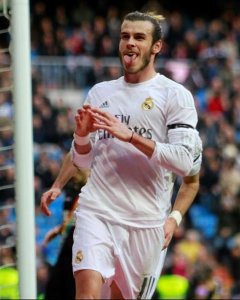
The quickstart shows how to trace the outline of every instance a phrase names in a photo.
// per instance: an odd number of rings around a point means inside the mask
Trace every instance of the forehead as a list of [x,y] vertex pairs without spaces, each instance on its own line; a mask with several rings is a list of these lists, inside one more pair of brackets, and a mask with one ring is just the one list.
[[149,21],[133,21],[125,20],[122,24],[121,29],[121,33],[125,33],[134,34],[138,33],[147,34],[151,34],[153,30],[153,24]]

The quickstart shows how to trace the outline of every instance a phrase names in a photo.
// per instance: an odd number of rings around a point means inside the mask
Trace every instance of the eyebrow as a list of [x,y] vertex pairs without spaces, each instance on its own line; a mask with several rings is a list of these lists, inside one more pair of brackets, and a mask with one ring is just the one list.
[[[147,34],[143,32],[136,32],[132,34],[135,35],[146,36]],[[130,35],[130,33],[128,32],[124,32],[126,31],[122,32],[121,31],[120,35]]]

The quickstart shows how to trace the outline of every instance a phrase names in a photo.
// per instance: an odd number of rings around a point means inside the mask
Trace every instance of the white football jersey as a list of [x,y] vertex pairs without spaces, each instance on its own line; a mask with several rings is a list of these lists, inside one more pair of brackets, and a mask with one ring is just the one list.
[[[168,168],[163,167],[156,163],[155,159],[150,159],[131,144],[119,140],[103,130],[98,130],[94,137],[93,150],[93,159],[91,169],[91,174],[86,184],[81,190],[78,210],[89,210],[102,218],[135,227],[155,227],[162,225],[171,208],[171,199],[174,182],[176,175]],[[195,129],[197,122],[197,115],[193,98],[190,92],[181,85],[158,73],[153,79],[137,84],[130,84],[125,82],[124,77],[118,79],[97,84],[91,89],[85,101],[93,106],[98,107],[112,114],[138,134],[144,137],[160,143],[169,143],[168,134],[168,125],[179,124],[186,124]],[[193,172],[198,173],[200,166]]]

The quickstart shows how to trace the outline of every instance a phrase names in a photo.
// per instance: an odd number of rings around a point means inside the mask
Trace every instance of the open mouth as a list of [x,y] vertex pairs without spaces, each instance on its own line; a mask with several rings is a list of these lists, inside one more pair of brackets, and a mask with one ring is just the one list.
[[136,53],[128,53],[123,56],[124,60],[124,61],[127,65],[128,64],[134,63],[132,62],[136,59],[137,55]]

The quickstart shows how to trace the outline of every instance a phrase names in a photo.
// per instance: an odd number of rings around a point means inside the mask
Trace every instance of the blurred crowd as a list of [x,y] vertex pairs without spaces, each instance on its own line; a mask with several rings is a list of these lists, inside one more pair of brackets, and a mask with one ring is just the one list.
[[[179,10],[167,10],[157,1],[150,0],[140,7],[137,1],[130,4],[132,9],[154,10],[167,17],[163,23],[164,41],[163,50],[157,61],[159,72],[185,85],[193,94],[199,115],[198,129],[203,142],[203,163],[201,173],[201,187],[196,199],[178,230],[170,247],[162,277],[160,278],[155,298],[178,297],[185,299],[240,299],[240,113],[240,11],[238,2],[228,2],[220,14],[211,18],[187,15]],[[88,88],[95,83],[120,76],[122,68],[114,66],[104,66],[100,61],[104,58],[118,58],[118,49],[119,29],[121,18],[129,8],[116,6],[113,1],[108,1],[108,5],[104,9],[97,5],[94,11],[88,1],[77,1],[73,7],[70,0],[69,8],[60,3],[50,9],[44,1],[33,1],[31,8],[31,50],[32,60],[42,56],[92,57],[93,62],[87,74],[84,88]],[[44,237],[48,230],[63,221],[62,209],[65,196],[64,191],[53,207],[53,215],[50,219],[43,216],[39,208],[41,194],[51,186],[59,171],[62,159],[70,148],[74,126],[74,110],[62,100],[54,104],[48,96],[46,87],[40,74],[34,69],[32,82],[34,160],[34,173],[36,227],[38,294],[44,294],[50,267],[54,265],[61,246],[62,238],[55,239],[48,245],[43,245]],[[14,170],[13,135],[14,108],[11,90],[12,76],[10,71],[0,72],[0,235],[1,258],[0,264],[14,265],[16,260],[14,247],[16,214],[14,207],[15,202],[13,185],[15,178]],[[11,54],[0,50],[0,67],[4,68],[11,63]],[[10,41],[7,36],[0,41],[0,48],[4,49]],[[177,178],[176,191],[179,185],[181,178]]]

